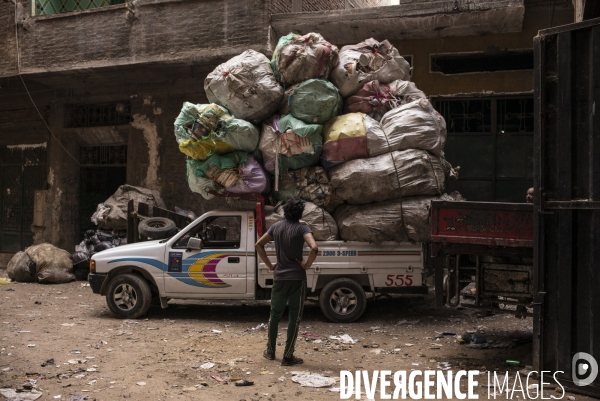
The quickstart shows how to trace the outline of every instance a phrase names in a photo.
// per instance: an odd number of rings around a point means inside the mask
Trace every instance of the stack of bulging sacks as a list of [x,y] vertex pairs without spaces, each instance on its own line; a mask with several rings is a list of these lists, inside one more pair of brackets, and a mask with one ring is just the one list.
[[339,50],[317,33],[301,35],[291,33],[280,39],[270,62],[263,54],[249,50],[219,66],[206,77],[204,88],[211,105],[185,104],[175,123],[175,133],[180,150],[187,156],[187,175],[190,188],[208,200],[213,196],[208,192],[253,193],[268,193],[275,206],[267,220],[267,227],[284,217],[280,205],[293,197],[299,197],[308,202],[303,219],[312,227],[317,240],[346,240],[374,242],[422,242],[429,238],[428,212],[431,199],[460,199],[460,195],[445,194],[445,179],[458,176],[455,169],[445,160],[443,150],[446,138],[446,124],[442,116],[434,110],[424,94],[410,80],[410,65],[387,40],[381,42],[371,39]]

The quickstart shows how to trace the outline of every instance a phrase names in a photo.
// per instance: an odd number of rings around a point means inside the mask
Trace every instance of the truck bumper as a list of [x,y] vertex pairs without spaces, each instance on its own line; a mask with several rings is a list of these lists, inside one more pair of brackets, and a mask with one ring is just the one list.
[[88,280],[91,288],[94,294],[101,294],[101,289],[104,282],[107,277],[107,274],[90,273],[88,276]]

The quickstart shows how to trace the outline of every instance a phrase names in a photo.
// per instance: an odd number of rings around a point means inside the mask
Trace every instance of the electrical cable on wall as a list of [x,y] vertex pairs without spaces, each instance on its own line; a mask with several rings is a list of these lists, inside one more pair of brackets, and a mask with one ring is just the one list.
[[42,115],[34,101],[25,83],[21,73],[20,56],[20,52],[18,34],[18,22],[17,17],[18,13],[17,4],[17,0],[12,0],[15,7],[15,18],[14,16],[15,30],[16,51],[17,55],[17,71],[18,75],[29,98],[31,102],[38,114],[40,118],[46,127],[51,136],[55,139],[65,152],[79,165],[79,162],[66,148],[63,144],[53,133],[45,119]]

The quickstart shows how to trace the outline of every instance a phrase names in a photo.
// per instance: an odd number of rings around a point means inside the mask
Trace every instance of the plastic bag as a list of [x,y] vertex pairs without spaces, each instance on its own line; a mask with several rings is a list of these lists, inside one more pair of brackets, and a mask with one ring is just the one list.
[[410,66],[406,60],[400,56],[397,49],[386,40],[379,42],[371,38],[356,45],[345,46],[340,50],[339,57],[340,61],[336,68],[331,72],[330,80],[338,87],[341,95],[345,98],[357,93],[367,82],[377,80],[381,83],[388,83],[397,80],[407,80],[410,76]]
[[419,99],[425,99],[426,95],[416,87],[415,83],[408,81],[397,80],[388,84],[380,83],[377,79],[365,84],[356,94],[346,99],[344,106],[344,113],[350,113],[359,112],[367,114],[379,122],[384,114],[395,108]]
[[81,263],[85,263],[89,262],[89,257],[87,253],[83,252],[77,252],[77,251],[71,255],[71,259],[73,263],[73,265],[76,265]]
[[98,204],[96,212],[91,216],[91,222],[96,225],[100,225],[106,222],[106,217],[110,211],[110,207],[108,207],[101,203],[102,204]]
[[71,254],[48,243],[28,247],[25,251],[36,265],[36,275],[40,283],[65,283],[75,280],[73,273],[73,263],[71,259]]
[[31,271],[30,266],[35,264],[26,252],[21,251],[18,252],[12,257],[7,266],[7,274],[8,278],[18,282],[33,282],[37,281],[36,275]]
[[[329,169],[338,164],[351,160],[365,158],[383,153],[380,149],[382,144],[386,144],[387,140],[385,135],[378,122],[367,115],[362,113],[350,113],[335,118],[324,126],[324,140],[323,151],[321,155],[321,161],[324,166]],[[371,152],[371,148],[375,148],[378,153]]]
[[339,228],[341,238],[348,241],[359,241],[377,243],[388,241],[399,242],[426,242],[430,241],[431,228],[429,218],[430,205],[432,200],[442,200],[455,201],[465,200],[456,192],[451,194],[444,194],[438,197],[412,197],[375,203],[367,205],[343,205],[336,209],[334,216]]
[[264,193],[270,191],[270,180],[267,174],[260,165],[253,157],[249,156],[246,162],[241,163],[239,167],[239,173],[241,182],[237,185],[227,188],[227,192],[240,194],[247,193]]
[[282,83],[287,84],[295,84],[313,78],[320,78],[327,79],[331,70],[338,64],[338,48],[325,40],[320,34],[311,32],[305,35],[300,35],[292,33],[280,38],[272,56],[271,66],[277,80]]
[[216,104],[194,104],[185,102],[181,111],[175,122],[175,135],[181,152],[196,160],[205,160],[214,153],[224,154],[239,150],[250,152],[256,148],[259,138],[259,133],[257,128],[249,122],[232,117],[226,109]]
[[189,218],[192,220],[193,220],[197,219],[197,215],[192,211],[182,209],[176,206],[174,207],[176,213]]
[[102,206],[109,209],[107,213],[102,212],[102,219],[98,218],[98,227],[105,229],[113,229],[118,230],[127,228],[127,207],[130,200],[134,200],[134,208],[136,209],[139,202],[147,203],[150,206],[166,209],[166,206],[160,195],[159,191],[125,184],[120,186],[115,193],[102,204],[98,205],[99,212]]
[[323,124],[340,114],[343,105],[343,101],[336,87],[328,81],[321,79],[312,79],[293,86],[285,92],[279,111],[281,115],[290,114],[296,118],[308,124]]
[[420,99],[401,106],[390,111],[384,115],[381,121],[381,126],[386,135],[387,142],[386,151],[406,149],[421,149],[426,150],[438,156],[443,156],[443,151],[447,136],[446,123],[443,117],[435,110],[427,99]]
[[[310,202],[305,202],[305,208],[300,222],[305,223],[310,227],[313,233],[313,237],[318,241],[324,241],[339,240],[337,225],[333,217],[323,209]],[[282,205],[273,209],[272,214],[267,214],[265,220],[267,228],[268,229],[277,222],[285,219]]]
[[209,101],[224,107],[237,118],[257,124],[274,113],[278,106],[283,95],[283,89],[274,76],[269,60],[264,55],[253,50],[248,50],[220,65],[206,77],[204,84],[204,88]]
[[278,201],[286,202],[292,198],[299,198],[306,201],[311,202],[331,213],[338,206],[343,202],[333,195],[327,174],[323,168],[319,166],[307,167],[297,170],[291,170],[280,176],[279,191],[272,192],[272,196]]
[[294,170],[317,164],[322,150],[322,126],[317,124],[307,124],[289,115],[280,118],[276,116],[266,121],[263,125],[259,147],[262,152],[265,169],[270,172],[274,172],[278,163],[279,166],[279,173],[284,173],[290,170]]
[[359,159],[350,161],[335,167],[330,171],[330,180],[332,189],[338,197],[350,204],[365,204],[406,197],[424,195],[439,195],[445,193],[445,179],[446,172],[439,158],[422,150],[410,149],[388,153],[367,159]]

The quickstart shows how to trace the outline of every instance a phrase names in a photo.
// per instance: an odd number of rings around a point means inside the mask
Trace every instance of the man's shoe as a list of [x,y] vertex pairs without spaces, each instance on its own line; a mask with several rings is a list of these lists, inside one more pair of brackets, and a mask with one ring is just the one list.
[[263,353],[264,358],[268,359],[269,360],[274,360],[275,358],[275,354],[270,352],[267,350],[266,349]]
[[285,357],[282,359],[281,366],[291,366],[304,363],[303,362],[303,359],[296,357],[293,356],[289,358],[285,358]]

